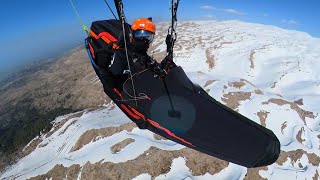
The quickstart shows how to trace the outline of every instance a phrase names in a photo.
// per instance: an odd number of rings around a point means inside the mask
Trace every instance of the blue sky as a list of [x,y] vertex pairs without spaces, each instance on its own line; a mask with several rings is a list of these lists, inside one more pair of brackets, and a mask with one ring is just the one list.
[[[56,56],[60,53],[81,44],[86,36],[81,27],[79,21],[72,8],[68,0],[3,0],[0,7],[0,15],[1,29],[0,38],[1,42],[0,49],[0,77],[7,74],[12,71],[18,66],[22,66],[31,61],[43,59]],[[179,9],[178,18],[182,20],[215,19],[222,20],[237,19],[242,21],[274,25],[283,28],[303,31],[320,38],[320,23],[316,23],[320,20],[320,0],[217,0],[181,0]],[[152,17],[157,21],[163,21],[168,20],[170,13],[169,8],[170,0],[123,0],[125,7],[126,15],[130,23],[134,19],[140,17]],[[105,4],[104,0],[73,0],[74,3],[84,23],[90,28],[91,21],[112,18],[112,15]],[[112,5],[113,0],[107,0]]]

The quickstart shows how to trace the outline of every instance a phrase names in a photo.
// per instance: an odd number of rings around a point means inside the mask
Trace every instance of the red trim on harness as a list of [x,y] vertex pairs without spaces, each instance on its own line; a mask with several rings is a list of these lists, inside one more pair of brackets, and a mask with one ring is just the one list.
[[191,145],[193,144],[177,136],[169,130],[163,127],[156,122],[149,119],[148,120],[150,123],[151,124],[156,127],[164,131],[170,136],[183,142],[186,144],[193,146],[195,145]]
[[95,55],[94,50],[90,43],[88,43],[91,54],[93,58],[94,59],[95,59]]
[[[170,68],[169,66],[171,65],[168,65],[167,69],[167,73],[169,73],[171,69]],[[167,64],[170,64],[172,63],[169,61],[168,60]]]
[[145,120],[145,116],[141,113],[139,112],[135,109],[129,106],[132,111],[137,115],[141,117],[141,118]]
[[168,66],[167,71],[168,74],[170,72],[170,68]]
[[115,88],[113,89],[120,98],[123,99],[122,94]]
[[90,31],[90,35],[94,37],[96,39],[98,39],[97,35],[91,30]]
[[113,36],[109,33],[107,32],[101,32],[101,34],[100,32],[98,36],[100,37],[104,36],[108,38],[109,40],[113,42],[117,42],[118,40]]
[[[91,29],[90,31],[90,35],[97,40],[100,38],[108,44],[112,43],[113,42],[117,42],[118,40],[110,34],[107,32],[102,32],[98,34],[100,35],[96,35]],[[112,48],[114,49],[118,49],[120,48],[117,44],[113,44]]]
[[[156,122],[149,119],[147,119],[149,123],[155,127],[160,129],[164,131],[170,136],[181,141],[186,144],[193,146],[194,146],[193,144],[177,136],[169,130],[161,126],[161,125]],[[146,120],[144,115],[143,114],[139,112],[135,109],[129,106],[129,108],[134,112],[131,112],[124,104],[120,104],[121,108],[125,110],[129,115],[138,120],[142,119]]]
[[[104,40],[102,41],[104,41],[108,44],[113,43],[111,40],[104,36],[103,36],[100,38]],[[119,49],[119,46],[114,43],[112,47],[114,49]]]
[[141,118],[141,117],[137,115],[132,112],[123,104],[120,105],[122,109],[126,111],[129,115],[137,120],[140,120]]

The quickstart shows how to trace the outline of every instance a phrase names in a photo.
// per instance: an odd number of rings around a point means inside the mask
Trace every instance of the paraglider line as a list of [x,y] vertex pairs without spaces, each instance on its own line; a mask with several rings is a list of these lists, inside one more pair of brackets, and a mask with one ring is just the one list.
[[[135,97],[136,97],[136,93],[134,84],[133,79],[133,77],[130,65],[128,54],[126,39],[125,27],[124,20],[124,16],[122,15],[121,17],[123,33],[124,41],[126,56],[127,63],[129,70],[131,82],[133,90],[134,96]],[[123,12],[122,6],[120,6],[120,12]],[[136,98],[135,100],[136,106],[138,106],[137,103]]]
[[69,0],[72,7],[75,13],[79,20],[81,25],[82,25],[83,30],[87,33],[88,36],[89,34],[88,28],[84,25],[84,24],[79,14],[76,9],[76,8],[72,0]]
[[117,19],[117,18],[114,13],[110,6],[106,0],[104,0],[112,14],[113,14],[114,18]]
[[179,118],[181,117],[181,113],[180,112],[175,110],[173,105],[171,97],[169,91],[167,87],[167,85],[165,81],[165,79],[163,79],[163,83],[165,87],[166,92],[168,96],[171,108],[172,109],[168,111],[168,115],[171,117],[175,118]]
[[[131,78],[128,78],[123,84],[123,90],[128,96],[132,98],[133,99],[124,99],[120,100],[116,99],[118,100],[116,101],[123,102],[134,100],[137,100],[150,99],[150,97],[148,97],[148,95],[144,93],[139,93],[139,97],[133,96],[128,93],[124,86],[125,83],[126,85],[126,82]],[[132,77],[133,77],[142,73],[148,70],[149,69],[144,69],[146,70],[140,71],[140,72],[133,75]]]

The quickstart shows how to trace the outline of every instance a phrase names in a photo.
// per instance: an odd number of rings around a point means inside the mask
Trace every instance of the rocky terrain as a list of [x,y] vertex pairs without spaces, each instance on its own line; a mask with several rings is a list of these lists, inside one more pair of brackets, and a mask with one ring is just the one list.
[[1,156],[0,168],[10,160],[6,158],[13,152],[19,150],[42,131],[46,131],[51,129],[50,122],[57,116],[68,113],[77,111],[88,108],[93,108],[103,104],[109,100],[103,92],[102,87],[95,74],[87,57],[85,49],[81,47],[76,49],[69,53],[57,59],[46,62],[40,62],[14,74],[11,78],[1,82],[0,97],[0,140],[1,142],[0,153],[8,154],[5,156]]

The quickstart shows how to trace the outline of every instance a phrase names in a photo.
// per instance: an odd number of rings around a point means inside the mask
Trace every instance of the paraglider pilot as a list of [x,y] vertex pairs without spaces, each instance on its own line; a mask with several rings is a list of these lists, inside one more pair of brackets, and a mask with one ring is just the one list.
[[[100,70],[95,69],[98,76],[103,84],[104,90],[107,94],[114,94],[112,86],[117,88],[115,89],[122,89],[123,82],[128,79],[131,70],[131,76],[138,72],[144,69],[149,68],[154,74],[154,78],[163,78],[167,73],[165,69],[167,62],[170,62],[167,56],[161,63],[161,64],[152,59],[147,53],[148,49],[154,38],[156,28],[151,18],[139,18],[134,21],[131,26],[133,41],[127,44],[127,50],[124,49],[112,52],[113,54],[111,61],[107,61],[99,59],[104,62],[97,62],[100,66]],[[128,67],[128,63],[130,63],[130,68]],[[128,61],[126,60],[128,53]]]

